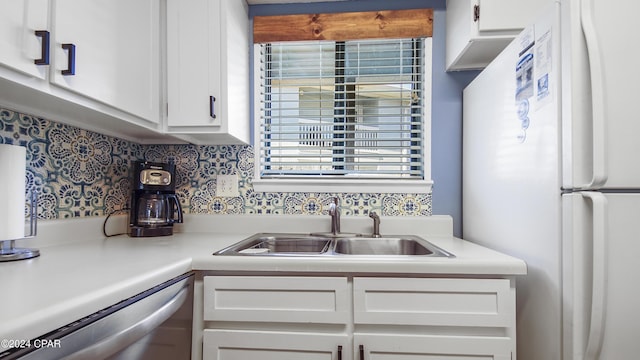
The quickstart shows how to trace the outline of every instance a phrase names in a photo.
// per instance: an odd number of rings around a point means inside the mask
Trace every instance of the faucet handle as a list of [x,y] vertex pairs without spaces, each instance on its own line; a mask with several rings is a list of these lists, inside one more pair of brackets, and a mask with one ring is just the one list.
[[328,211],[329,215],[333,215],[336,212],[337,208],[337,207],[335,203],[330,203],[328,209]]
[[334,196],[333,201],[333,202],[329,204],[328,214],[331,216],[331,232],[334,236],[341,232],[340,231],[340,212],[338,202],[338,198]]
[[377,238],[381,237],[380,230],[380,217],[378,216],[376,212],[369,212],[369,217],[373,219],[373,230],[372,237]]

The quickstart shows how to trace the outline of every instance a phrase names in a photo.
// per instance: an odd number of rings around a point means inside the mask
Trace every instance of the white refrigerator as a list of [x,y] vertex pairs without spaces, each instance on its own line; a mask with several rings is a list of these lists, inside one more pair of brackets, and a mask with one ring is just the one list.
[[588,359],[623,360],[640,358],[640,115],[640,32],[637,27],[640,2],[631,0],[561,0],[550,7],[515,39],[463,92],[463,238],[521,258],[527,262],[528,274],[517,278],[517,358],[521,360]]

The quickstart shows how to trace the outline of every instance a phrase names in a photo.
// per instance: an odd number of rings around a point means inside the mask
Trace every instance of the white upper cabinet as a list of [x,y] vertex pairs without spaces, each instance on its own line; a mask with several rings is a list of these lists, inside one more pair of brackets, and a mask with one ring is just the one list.
[[185,134],[187,140],[197,143],[248,143],[250,139],[249,116],[250,97],[249,92],[249,31],[248,6],[244,0],[167,0],[167,103],[168,110],[166,132],[174,134]]
[[44,79],[48,70],[47,65],[48,40],[50,36],[48,20],[48,0],[0,0],[0,64],[37,78]]
[[175,138],[162,133],[162,59],[161,42],[165,39],[162,31],[161,1],[153,0],[0,0],[0,107],[112,136],[143,143],[176,142]]
[[530,25],[543,9],[551,4],[553,0],[447,0],[446,15],[446,67],[448,71],[482,69],[492,61],[526,26]]
[[51,81],[56,85],[88,97],[151,122],[160,123],[160,56],[160,3],[156,0],[57,0],[53,2],[52,19],[55,38],[52,42],[52,54]]

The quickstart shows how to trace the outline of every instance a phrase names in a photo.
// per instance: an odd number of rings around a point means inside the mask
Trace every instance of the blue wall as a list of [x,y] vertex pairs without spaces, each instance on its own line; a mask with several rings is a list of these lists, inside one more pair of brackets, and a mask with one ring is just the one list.
[[256,5],[250,7],[250,16],[307,13],[390,10],[396,10],[418,8],[434,8],[433,49],[433,64],[432,75],[433,79],[432,100],[432,162],[431,169],[434,182],[432,198],[432,214],[446,214],[454,217],[454,234],[461,237],[462,195],[461,181],[462,161],[462,90],[477,75],[477,71],[454,72],[446,73],[445,68],[445,16],[446,0],[352,0],[343,2],[326,2],[299,4]]

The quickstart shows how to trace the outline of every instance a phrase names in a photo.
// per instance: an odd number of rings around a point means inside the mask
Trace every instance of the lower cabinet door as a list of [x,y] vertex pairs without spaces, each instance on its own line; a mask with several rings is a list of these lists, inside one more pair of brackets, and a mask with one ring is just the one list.
[[511,342],[510,338],[494,337],[466,336],[413,335],[391,334],[354,334],[354,359],[359,360],[424,360],[428,359],[441,360],[511,360]]
[[205,329],[203,337],[203,360],[352,360],[349,336],[345,334],[308,333],[263,331],[227,330],[219,330]]

